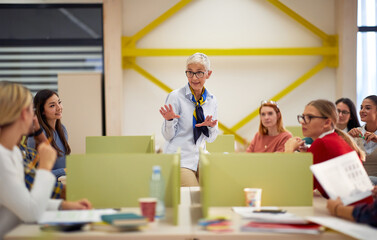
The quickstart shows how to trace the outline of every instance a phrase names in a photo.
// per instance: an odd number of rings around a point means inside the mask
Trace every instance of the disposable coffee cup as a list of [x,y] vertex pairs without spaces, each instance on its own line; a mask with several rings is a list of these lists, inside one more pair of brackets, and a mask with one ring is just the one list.
[[139,203],[141,211],[141,214],[148,219],[149,222],[153,222],[155,218],[156,207],[157,199],[155,198],[139,198]]
[[244,188],[245,198],[246,207],[247,206],[251,207],[260,208],[261,206],[261,197],[262,189],[260,188]]

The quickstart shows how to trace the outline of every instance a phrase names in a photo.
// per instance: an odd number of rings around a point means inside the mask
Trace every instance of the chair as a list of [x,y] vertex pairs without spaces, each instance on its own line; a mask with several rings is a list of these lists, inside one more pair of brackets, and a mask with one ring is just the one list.
[[154,135],[150,136],[86,136],[86,153],[155,153],[155,140]]
[[304,138],[303,132],[302,131],[302,127],[300,126],[286,126],[285,128],[290,132],[291,132],[294,137],[297,137]]
[[230,134],[225,134],[227,135],[218,135],[215,141],[211,143],[206,143],[206,150],[212,153],[213,152],[234,152],[235,150],[235,146],[234,148],[235,143],[235,139],[234,135]]
[[262,188],[262,206],[312,206],[312,201],[313,179],[312,174],[309,168],[312,163],[312,154],[308,153],[237,153],[221,154],[219,153],[207,154],[200,153],[200,171],[201,201],[203,208],[203,215],[207,216],[209,207],[232,206],[245,206],[244,188]]

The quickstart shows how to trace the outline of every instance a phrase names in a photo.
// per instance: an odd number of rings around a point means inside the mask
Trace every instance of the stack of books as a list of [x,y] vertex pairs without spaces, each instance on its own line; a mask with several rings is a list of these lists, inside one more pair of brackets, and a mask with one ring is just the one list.
[[145,226],[148,224],[148,220],[144,217],[140,215],[132,213],[114,213],[116,214],[112,214],[102,215],[101,218],[103,222],[95,223],[92,224],[91,227],[92,230],[111,231],[136,231],[140,230],[140,227]]
[[323,231],[324,229],[321,225],[310,222],[303,218],[296,215],[292,213],[287,212],[276,207],[262,207],[259,209],[248,207],[233,207],[233,211],[245,218],[251,221],[241,227],[241,231],[252,232],[265,232],[288,233],[296,233],[313,234],[317,234]]
[[266,232],[287,233],[295,233],[314,234],[318,234],[324,230],[324,228],[320,225],[314,223],[300,224],[292,224],[276,223],[254,222],[252,221],[248,223],[241,227],[241,231],[254,232]]

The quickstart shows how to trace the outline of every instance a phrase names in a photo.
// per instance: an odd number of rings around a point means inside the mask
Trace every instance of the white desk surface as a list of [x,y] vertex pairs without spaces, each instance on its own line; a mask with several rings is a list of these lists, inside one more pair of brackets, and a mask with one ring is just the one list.
[[[249,239],[254,236],[257,239],[353,239],[345,235],[328,229],[324,232],[316,235],[306,234],[287,234],[241,232],[239,229],[245,220],[243,220],[228,207],[214,208],[210,208],[210,215],[230,216],[232,218],[234,231],[226,233],[215,233],[202,230],[196,223],[201,214],[198,202],[200,193],[198,188],[181,188],[181,204],[179,207],[180,214],[179,219],[179,225],[175,226],[163,221],[154,223],[147,228],[139,232],[110,232],[85,230],[83,231],[66,233],[62,232],[46,233],[40,230],[39,225],[35,224],[23,224],[14,229],[6,235],[4,239],[9,240],[23,239],[22,240],[41,238],[44,239],[168,239],[196,240],[227,239]],[[315,195],[313,202],[313,207],[281,207],[299,216],[329,216],[326,207],[326,200]],[[133,209],[134,212],[139,210]]]

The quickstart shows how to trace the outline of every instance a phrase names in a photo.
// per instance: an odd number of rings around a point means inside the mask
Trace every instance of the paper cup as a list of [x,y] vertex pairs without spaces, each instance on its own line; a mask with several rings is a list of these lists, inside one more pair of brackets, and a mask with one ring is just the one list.
[[261,206],[261,197],[262,189],[258,188],[245,188],[244,190],[245,194],[246,206],[260,208]]
[[149,222],[153,222],[155,217],[156,204],[157,200],[156,198],[139,198],[139,203],[142,215],[147,218]]

